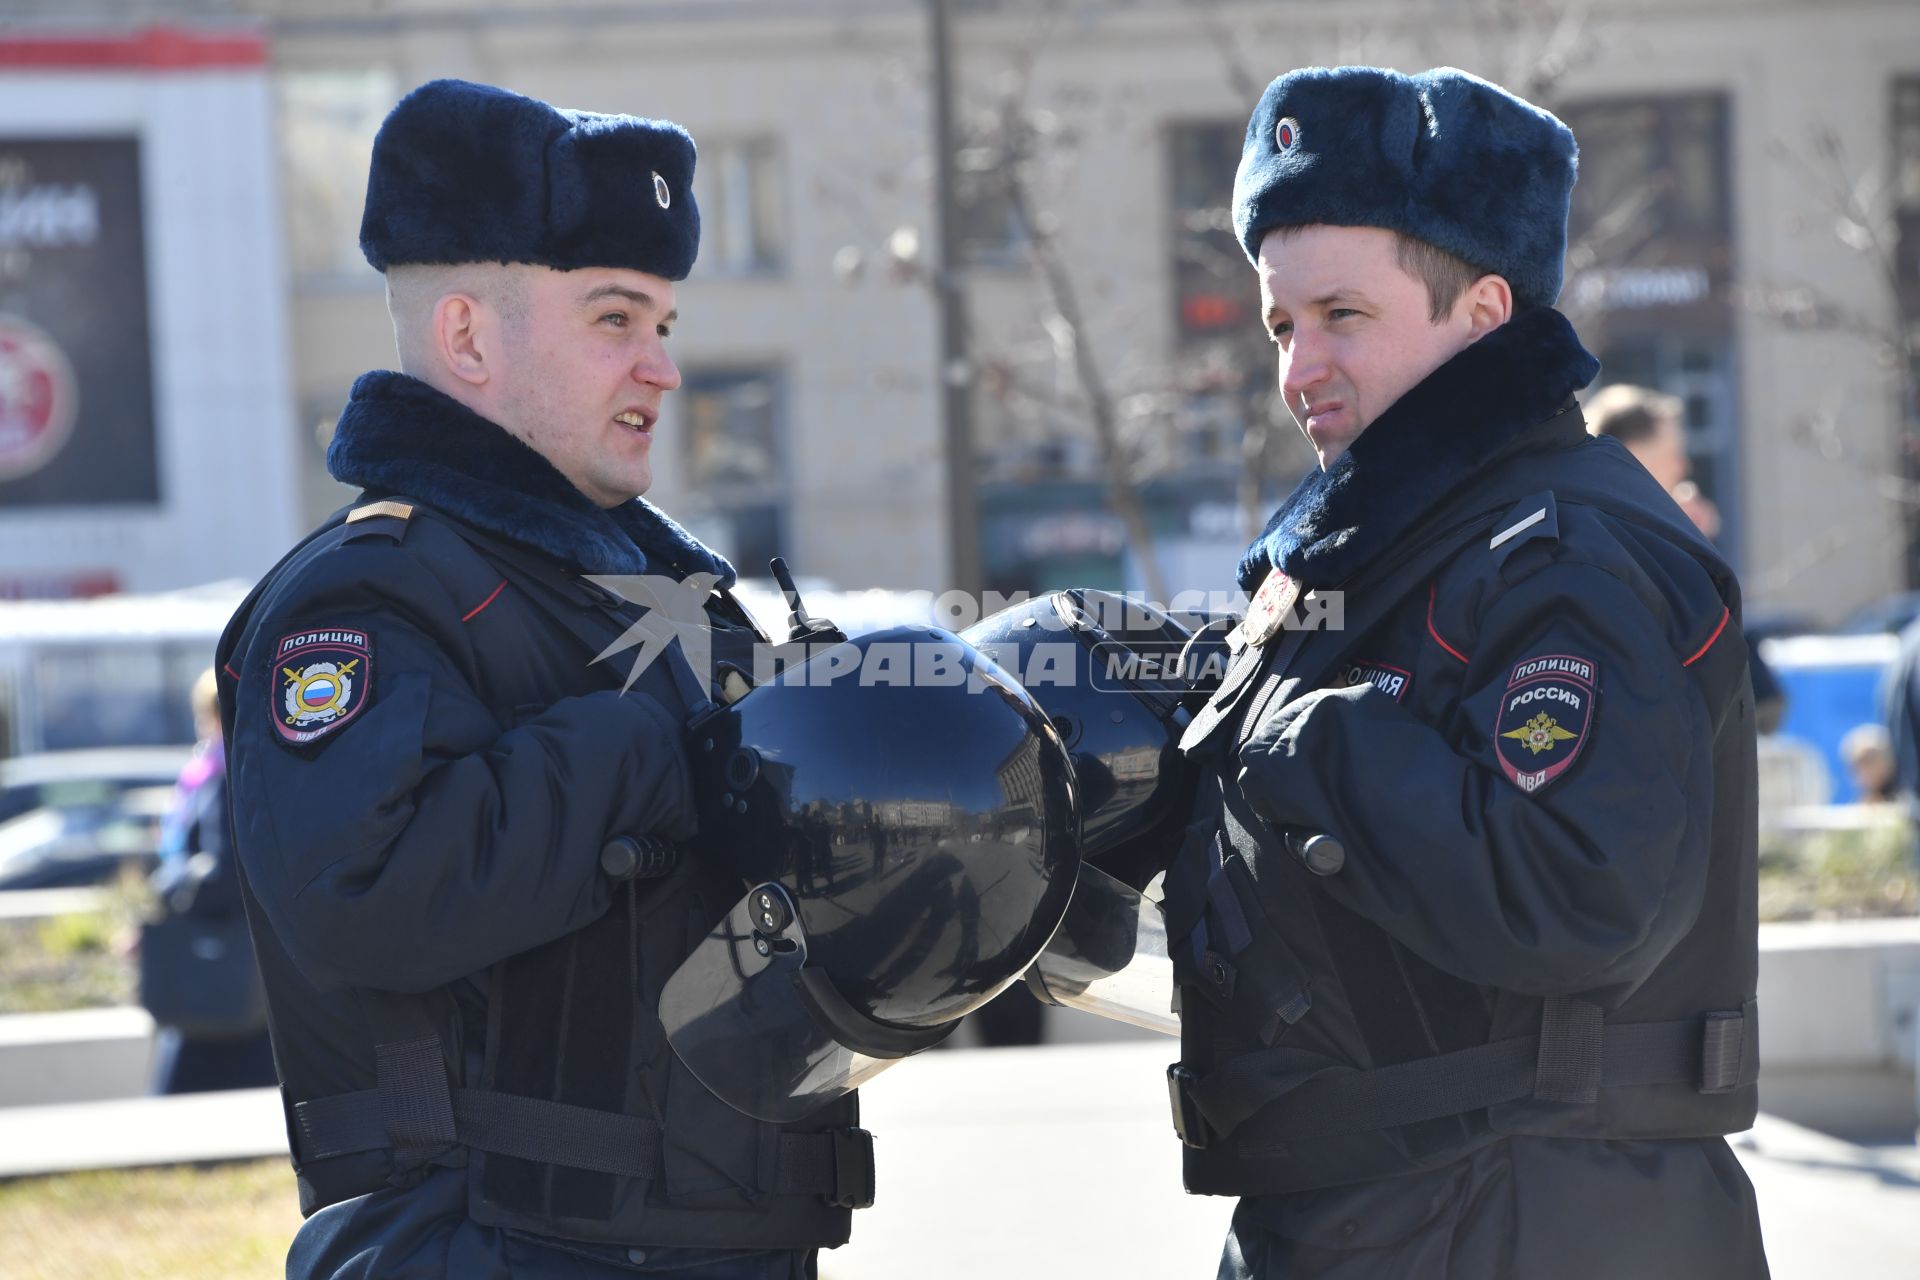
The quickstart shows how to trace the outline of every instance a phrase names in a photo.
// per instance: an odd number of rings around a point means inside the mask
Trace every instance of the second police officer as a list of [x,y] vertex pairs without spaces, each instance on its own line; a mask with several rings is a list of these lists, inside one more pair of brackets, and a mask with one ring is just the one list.
[[[1250,120],[1232,203],[1236,233],[1257,269],[1283,397],[1320,459],[1243,558],[1239,581],[1255,596],[1223,685],[1184,739],[1213,772],[1220,811],[1196,824],[1170,870],[1165,904],[1180,988],[1183,1057],[1171,1080],[1189,1190],[1241,1197],[1219,1270],[1224,1280],[1258,1277],[1753,1277],[1767,1274],[1751,1185],[1722,1136],[1748,1128],[1756,1110],[1754,719],[1734,573],[1624,448],[1586,436],[1574,398],[1598,366],[1557,310],[1576,145],[1561,121],[1493,85],[1449,68],[1414,76],[1354,67],[1292,71],[1269,86]],[[1343,593],[1343,630],[1290,629],[1306,592]]]

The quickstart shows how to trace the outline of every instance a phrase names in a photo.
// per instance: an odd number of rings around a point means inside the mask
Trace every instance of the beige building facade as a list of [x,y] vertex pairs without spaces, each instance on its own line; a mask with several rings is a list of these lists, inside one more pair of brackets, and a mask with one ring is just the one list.
[[[929,270],[935,226],[928,6],[915,0],[504,3],[500,0],[347,0],[324,7],[261,0],[236,5],[102,5],[101,20],[251,23],[268,34],[277,100],[302,517],[315,520],[344,496],[321,472],[321,443],[356,374],[394,363],[380,283],[353,249],[370,132],[400,92],[435,75],[478,78],[569,105],[673,117],[698,139],[705,238],[673,347],[688,384],[667,402],[652,496],[757,573],[776,547],[803,573],[850,587],[942,588],[949,584],[941,378],[968,384],[988,582],[1002,588],[1147,583],[1111,503],[1111,472],[1089,406],[1105,403],[1168,590],[1224,587],[1248,528],[1311,460],[1271,399],[1272,372],[1253,317],[1254,276],[1221,226],[1240,132],[1257,90],[1282,69],[1315,63],[1452,64],[1540,95],[1577,127],[1586,157],[1566,304],[1615,379],[1648,380],[1684,396],[1699,479],[1719,504],[1753,606],[1831,621],[1908,584],[1916,470],[1891,343],[1904,331],[1899,292],[1920,278],[1920,197],[1920,10],[1907,0],[1673,0],[1595,5],[1469,0],[1326,4],[1197,0],[951,1],[969,363],[943,371]],[[1052,283],[1032,263],[1035,244],[1054,256]]]

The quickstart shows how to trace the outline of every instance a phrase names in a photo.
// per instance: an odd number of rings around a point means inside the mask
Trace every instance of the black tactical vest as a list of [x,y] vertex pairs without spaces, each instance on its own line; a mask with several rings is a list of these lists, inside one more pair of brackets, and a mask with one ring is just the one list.
[[[1169,1071],[1175,1123],[1185,1143],[1185,1186],[1195,1194],[1269,1195],[1395,1176],[1442,1165],[1504,1135],[1618,1139],[1691,1138],[1738,1132],[1750,1126],[1756,1110],[1757,1032],[1754,1003],[1755,728],[1743,646],[1730,644],[1691,669],[1711,707],[1720,708],[1711,745],[1714,807],[1707,899],[1695,924],[1647,982],[1609,1013],[1579,996],[1544,999],[1475,985],[1426,963],[1383,930],[1330,898],[1299,849],[1251,808],[1236,782],[1237,752],[1287,680],[1311,690],[1373,625],[1425,585],[1441,566],[1486,537],[1511,504],[1541,489],[1629,521],[1674,527],[1667,518],[1555,473],[1549,457],[1520,463],[1423,520],[1392,565],[1365,570],[1347,588],[1344,631],[1281,635],[1241,654],[1189,748],[1215,771],[1208,810],[1197,817],[1168,874],[1165,904],[1182,1024],[1182,1061]],[[1714,557],[1711,568],[1737,605],[1730,572]]]
[[[306,982],[268,928],[249,888],[247,905],[269,991],[270,1021],[303,1213],[379,1189],[416,1184],[429,1166],[466,1166],[475,1221],[569,1240],[694,1248],[807,1248],[836,1246],[849,1238],[850,1210],[873,1202],[872,1138],[857,1127],[858,1101],[852,1094],[791,1126],[745,1117],[710,1094],[673,1054],[654,1011],[667,978],[744,891],[738,882],[689,858],[665,875],[618,884],[610,909],[588,926],[455,983],[416,994],[363,990],[321,993]],[[283,559],[237,614],[220,646],[223,665],[245,634],[254,603],[277,576],[349,538],[401,539],[465,598],[519,611],[515,627],[553,642],[555,630],[579,637],[578,678],[617,688],[624,670],[586,662],[630,622],[634,607],[545,561],[416,504],[411,517],[331,522]],[[751,620],[724,596],[711,605],[715,656],[750,670]],[[312,1081],[324,1068],[337,1079],[341,1060],[372,1063],[370,1087],[344,1093],[319,1091]],[[661,663],[638,686],[683,721],[690,708]],[[538,709],[503,694],[491,710],[508,726]],[[357,1043],[343,1042],[342,1027],[358,1024]]]

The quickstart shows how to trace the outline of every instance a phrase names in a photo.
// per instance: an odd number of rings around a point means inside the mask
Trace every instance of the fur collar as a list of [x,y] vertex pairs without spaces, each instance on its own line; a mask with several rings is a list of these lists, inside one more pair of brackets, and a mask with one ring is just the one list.
[[1381,414],[1326,471],[1310,470],[1241,559],[1238,575],[1241,588],[1252,592],[1273,564],[1309,586],[1332,586],[1349,579],[1440,501],[1509,450],[1547,441],[1552,432],[1536,432],[1598,373],[1598,361],[1582,347],[1568,320],[1548,307],[1518,312],[1508,323],[1455,355]]
[[329,471],[338,480],[374,491],[410,496],[480,528],[543,552],[584,573],[615,574],[669,573],[678,578],[702,571],[718,576],[720,587],[732,586],[736,576],[730,564],[643,498],[607,511],[594,505],[542,456],[508,432],[425,383],[404,374],[376,370],[357,379],[326,456]]

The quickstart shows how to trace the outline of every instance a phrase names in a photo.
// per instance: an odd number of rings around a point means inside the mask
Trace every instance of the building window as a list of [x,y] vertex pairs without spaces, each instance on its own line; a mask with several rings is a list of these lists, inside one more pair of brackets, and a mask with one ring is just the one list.
[[290,265],[297,281],[356,279],[368,283],[378,279],[360,252],[358,238],[374,135],[397,99],[393,75],[382,69],[282,71],[277,77],[276,90]]
[[1581,142],[1580,180],[1574,189],[1569,220],[1568,274],[1562,306],[1582,319],[1618,317],[1622,328],[1640,327],[1650,319],[1664,327],[1723,333],[1731,329],[1732,225],[1726,97],[1720,93],[1583,103],[1567,107],[1561,114]]
[[[1894,209],[1894,281],[1901,332],[1906,341],[1906,375],[1901,384],[1902,413],[1897,425],[1902,435],[1904,465],[1909,481],[1920,480],[1920,75],[1898,77],[1893,83],[1891,132]],[[1910,586],[1920,584],[1920,512],[1908,504],[1907,581]]]
[[768,137],[742,140],[702,142],[695,173],[695,192],[701,214],[700,271],[719,274],[760,274],[783,270],[786,257],[786,218],[782,158],[777,141]]
[[1893,88],[1893,132],[1896,196],[1901,210],[1920,210],[1920,75],[1896,78]]
[[[1910,336],[1909,351],[1920,352],[1914,342],[1920,339],[1920,75],[1897,78],[1893,84],[1892,156],[1895,229],[1895,281],[1901,318]],[[1920,412],[1920,405],[1908,405],[1909,415]]]
[[[1260,319],[1258,281],[1234,233],[1230,209],[1231,185],[1244,142],[1244,124],[1226,120],[1175,124],[1169,130],[1171,265],[1176,311],[1174,330],[1181,353],[1173,423],[1180,437],[1179,454],[1192,465],[1238,468],[1243,465],[1243,440],[1249,429],[1269,422],[1276,385],[1273,350]],[[1271,451],[1275,464],[1253,479],[1262,487],[1284,477],[1279,451]]]
[[1027,232],[1016,210],[1001,150],[991,146],[961,147],[955,154],[953,236],[959,261],[971,266],[1007,268],[1025,265],[1028,242]]
[[674,399],[686,425],[689,495],[683,509],[694,532],[728,556],[745,576],[765,576],[768,559],[782,553],[785,518],[785,466],[778,447],[783,437],[783,384],[778,372],[763,369],[687,373]]
[[1174,125],[1169,135],[1174,274],[1178,333],[1183,346],[1203,346],[1223,338],[1230,341],[1244,337],[1246,329],[1257,328],[1257,285],[1233,232],[1230,207],[1231,181],[1242,151],[1244,126],[1220,121]]
[[1721,512],[1719,543],[1738,566],[1742,529],[1736,327],[1732,293],[1734,262],[1728,112],[1726,95],[1716,93],[1592,101],[1567,105],[1559,112],[1581,143],[1580,178],[1572,197],[1566,282],[1559,307],[1573,318],[1587,346],[1599,356],[1607,380],[1647,386],[1678,396],[1686,406],[1687,439],[1696,481]]

